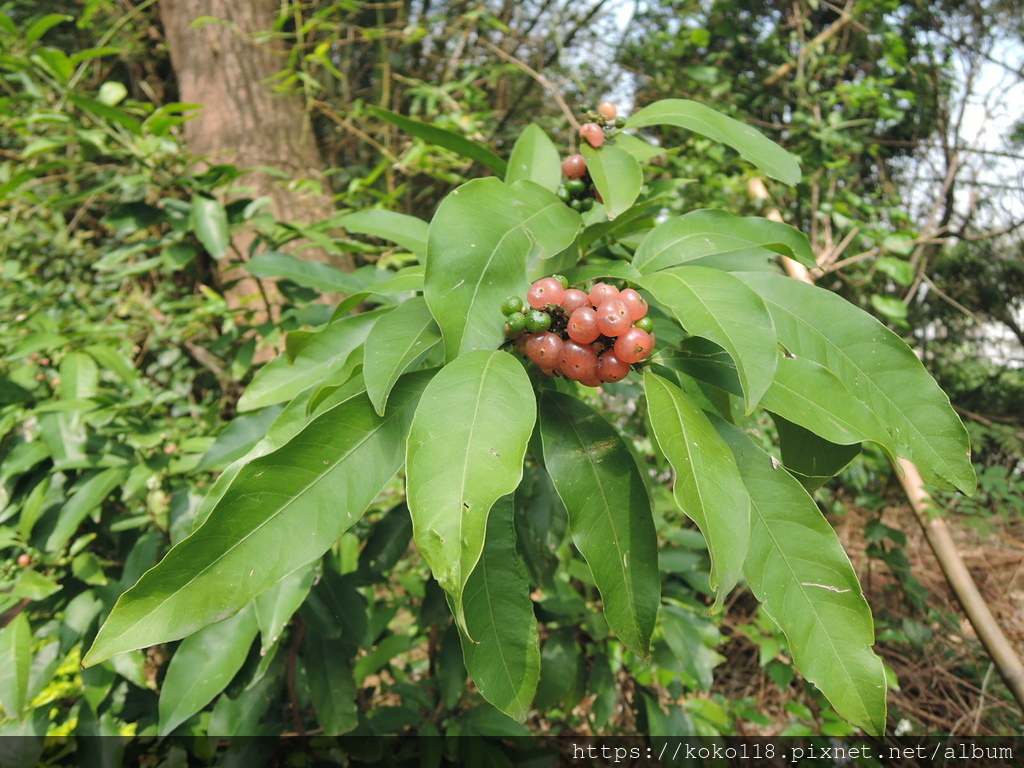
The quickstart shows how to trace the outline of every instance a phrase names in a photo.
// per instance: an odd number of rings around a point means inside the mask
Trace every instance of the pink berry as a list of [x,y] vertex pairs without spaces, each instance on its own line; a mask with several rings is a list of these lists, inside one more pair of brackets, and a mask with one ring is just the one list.
[[587,169],[586,162],[583,156],[579,154],[574,154],[567,157],[563,162],[561,167],[564,175],[569,179],[579,179],[585,174]]
[[605,135],[603,129],[595,123],[586,123],[580,127],[580,135],[591,147],[596,148],[600,147],[605,142]]
[[529,336],[525,344],[525,352],[528,358],[543,368],[552,368],[558,365],[561,359],[563,340],[555,334],[548,332]]
[[616,297],[605,301],[597,308],[597,326],[599,331],[606,336],[615,337],[620,335],[630,328],[632,321],[627,305]]
[[542,278],[534,282],[528,292],[527,299],[529,305],[535,309],[539,309],[551,304],[558,304],[562,299],[564,293],[564,289],[561,283],[556,279],[552,277]]
[[608,121],[615,120],[618,114],[616,105],[608,101],[604,101],[599,104],[597,112]]
[[564,343],[562,350],[561,368],[563,375],[575,381],[580,381],[591,378],[595,375],[598,361],[596,353],[589,347],[570,340]]
[[600,355],[598,364],[597,373],[598,377],[604,382],[616,382],[626,378],[631,369],[630,364],[623,361],[616,357],[613,350],[607,350]]
[[589,294],[589,298],[592,305],[596,307],[600,306],[604,301],[614,298],[618,298],[619,292],[618,288],[613,285],[602,283],[596,283],[592,288]]
[[561,303],[562,307],[570,314],[580,307],[590,307],[591,305],[588,294],[578,289],[571,288],[564,291]]
[[595,309],[591,307],[579,307],[571,313],[567,326],[567,332],[571,339],[582,344],[588,344],[595,341],[601,335],[598,326],[598,315]]
[[614,347],[614,354],[621,360],[629,364],[640,362],[648,357],[654,346],[655,341],[654,336],[641,329],[633,327],[623,333],[616,341]]
[[630,312],[633,323],[647,315],[648,309],[648,305],[646,301],[639,293],[632,289],[626,289],[621,291],[618,298],[625,303]]

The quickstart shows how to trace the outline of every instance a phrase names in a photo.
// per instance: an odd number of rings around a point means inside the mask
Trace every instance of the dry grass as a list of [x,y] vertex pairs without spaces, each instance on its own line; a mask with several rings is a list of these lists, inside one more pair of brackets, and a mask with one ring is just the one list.
[[[1024,734],[1024,718],[973,632],[909,508],[894,505],[882,514],[882,523],[907,535],[906,553],[910,574],[924,589],[926,604],[924,610],[915,607],[906,590],[907,580],[878,559],[866,557],[865,525],[875,516],[870,511],[852,507],[836,521],[838,532],[861,580],[880,629],[900,627],[904,616],[930,629],[930,637],[919,645],[882,635],[875,648],[896,675],[901,686],[889,693],[889,729],[895,728],[902,719],[908,721],[915,734],[948,734],[962,737]],[[983,529],[965,518],[949,517],[947,521],[966,564],[999,623],[1018,652],[1024,655],[1024,521],[989,521]],[[750,597],[741,595],[730,608],[723,629],[732,639],[721,650],[729,660],[717,669],[715,691],[733,699],[753,697],[760,712],[771,720],[771,727],[752,729],[747,735],[778,735],[792,718],[784,707],[790,700],[814,705],[805,685],[797,681],[782,692],[759,664],[758,649],[737,628],[752,621],[758,607]]]

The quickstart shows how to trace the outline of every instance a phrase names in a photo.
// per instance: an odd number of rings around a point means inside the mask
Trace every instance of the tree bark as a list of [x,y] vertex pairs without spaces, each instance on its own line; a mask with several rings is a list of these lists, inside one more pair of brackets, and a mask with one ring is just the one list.
[[[160,14],[182,102],[203,105],[195,118],[185,123],[185,137],[190,151],[206,163],[232,163],[244,170],[264,166],[284,173],[285,179],[262,170],[250,170],[240,181],[271,201],[270,212],[282,221],[310,222],[329,217],[336,209],[329,194],[301,190],[289,182],[299,179],[320,179],[325,168],[300,94],[275,92],[267,80],[285,67],[287,51],[273,36],[258,42],[257,36],[273,28],[278,5],[272,0],[161,0]],[[274,318],[281,300],[274,284],[256,280],[242,270],[230,270],[219,275],[229,301],[239,307],[256,295],[265,296],[265,310],[257,313],[259,319]],[[304,249],[301,256],[351,270],[352,260],[316,249]],[[254,235],[241,232],[231,243],[240,258],[246,258]]]

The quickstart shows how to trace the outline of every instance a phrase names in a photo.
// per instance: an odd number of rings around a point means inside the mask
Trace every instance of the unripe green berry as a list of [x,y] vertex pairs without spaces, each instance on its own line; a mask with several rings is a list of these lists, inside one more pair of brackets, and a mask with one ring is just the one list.
[[502,315],[508,316],[515,313],[521,312],[524,306],[524,301],[520,296],[512,295],[505,299],[501,306]]
[[654,322],[648,315],[633,322],[633,327],[639,328],[648,333],[653,333],[654,329]]
[[504,328],[506,335],[510,337],[516,336],[521,333],[526,329],[527,321],[526,315],[521,312],[517,311],[507,316]]
[[569,203],[572,198],[571,194],[569,192],[564,185],[560,185],[556,193],[560,200],[565,203]]
[[526,315],[526,330],[533,334],[537,334],[545,332],[550,328],[552,320],[551,316],[545,312],[537,309],[532,309]]
[[586,183],[580,179],[571,179],[566,181],[564,186],[572,197],[576,197],[582,194],[586,191],[587,187]]
[[563,275],[559,274],[555,274],[550,276],[557,280],[563,287],[567,289],[569,285],[568,279]]

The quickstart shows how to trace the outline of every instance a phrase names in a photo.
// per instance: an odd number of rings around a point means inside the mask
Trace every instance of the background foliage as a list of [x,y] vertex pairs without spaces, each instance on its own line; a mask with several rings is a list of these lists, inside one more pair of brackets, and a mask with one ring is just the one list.
[[[709,206],[747,215],[774,208],[809,237],[825,285],[885,321],[913,345],[969,423],[981,490],[977,497],[943,496],[953,509],[990,522],[1020,513],[1021,432],[1019,206],[988,188],[1015,148],[971,145],[962,128],[983,61],[1009,57],[1018,33],[996,3],[965,16],[959,7],[896,3],[853,3],[843,13],[819,4],[644,3],[624,26],[605,4],[284,3],[269,35],[292,51],[273,87],[302,93],[330,169],[328,184],[343,219],[302,227],[275,221],[241,185],[238,168],[193,166],[178,131],[189,107],[180,104],[152,5],[89,0],[68,9],[65,3],[7,3],[0,14],[0,209],[4,210],[0,339],[0,654],[3,733],[150,734],[392,733],[513,735],[540,732],[734,733],[775,727],[758,701],[728,696],[714,675],[734,629],[706,612],[712,592],[706,544],[680,517],[663,484],[671,469],[649,434],[633,428],[639,384],[632,382],[590,403],[627,434],[652,482],[663,602],[648,663],[625,649],[593,606],[597,587],[567,541],[567,513],[546,472],[528,461],[511,503],[498,502],[487,526],[514,528],[526,573],[512,576],[541,588],[538,688],[525,728],[491,706],[465,680],[484,659],[463,653],[441,589],[409,547],[414,528],[400,488],[389,483],[325,557],[291,575],[235,617],[187,637],[81,669],[78,663],[118,596],[210,514],[205,495],[260,439],[263,452],[289,441],[311,412],[336,412],[344,425],[369,424],[387,406],[399,413],[415,388],[369,351],[395,345],[373,310],[336,324],[320,293],[348,293],[381,315],[425,328],[407,347],[405,363],[440,361],[443,348],[421,302],[411,301],[427,236],[390,213],[430,218],[447,192],[501,160],[531,121],[553,136],[564,156],[573,133],[547,92],[508,58],[514,56],[544,73],[580,113],[607,94],[638,105],[685,94],[758,127],[798,156],[805,176],[793,189],[772,184],[770,202],[749,195],[753,168],[708,139],[661,126],[655,136],[672,151],[645,159],[648,196],[671,215]],[[793,679],[792,650],[768,616],[757,612],[739,634],[760,648],[760,664],[792,699],[781,726],[788,732],[840,735],[854,731],[816,690]],[[867,451],[815,496],[825,510],[849,501],[880,508],[889,468],[881,453]],[[222,266],[246,256],[257,277],[286,275],[276,318],[226,301]],[[356,366],[380,383],[367,408],[353,409],[342,390],[309,392],[280,372],[289,358],[341,383]],[[357,258],[355,273],[304,268],[281,249],[301,235]],[[943,626],[924,603],[891,620],[907,644],[918,637],[908,626]],[[901,538],[879,522],[871,531],[877,554],[898,570]],[[361,360],[342,356],[329,332],[341,324],[349,340],[377,334]],[[448,130],[440,142],[394,124],[381,108]],[[468,160],[453,135],[489,146],[497,160]],[[250,254],[233,252],[231,234],[251,233]],[[889,718],[926,731],[928,722],[895,710]],[[259,350],[279,346],[285,355],[261,368]],[[622,255],[610,238],[594,250],[601,258]],[[1008,329],[1007,343],[992,345],[996,327]]]

